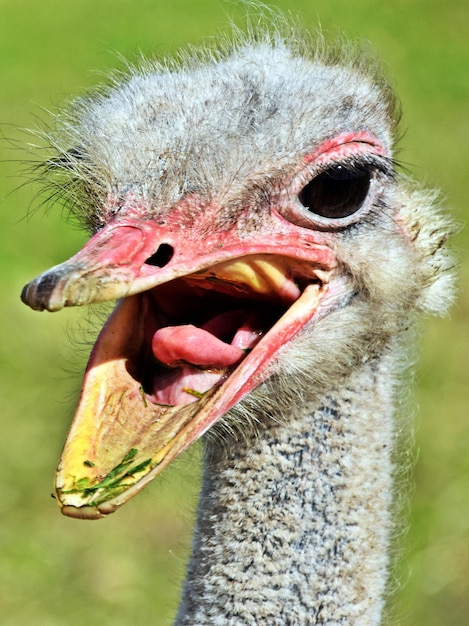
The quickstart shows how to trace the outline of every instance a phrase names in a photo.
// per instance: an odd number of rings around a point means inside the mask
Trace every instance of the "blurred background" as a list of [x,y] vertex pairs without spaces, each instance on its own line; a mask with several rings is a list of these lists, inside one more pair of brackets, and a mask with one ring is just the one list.
[[[25,144],[32,139],[18,129],[32,128],[67,100],[101,81],[111,68],[124,66],[120,55],[135,60],[142,54],[161,57],[186,45],[209,41],[218,31],[228,31],[228,18],[242,26],[244,11],[240,2],[215,0],[44,0],[38,3],[21,0],[0,0],[0,129],[10,141],[0,141],[0,275],[2,282],[0,369],[0,622],[5,626],[81,626],[168,625],[174,616],[190,542],[199,473],[198,450],[190,451],[149,488],[112,517],[95,523],[63,518],[50,496],[55,465],[74,409],[87,352],[80,327],[87,324],[85,311],[71,310],[58,314],[36,313],[21,304],[18,296],[25,281],[74,254],[88,237],[66,220],[60,207],[37,207],[38,184],[29,185],[22,174]],[[402,585],[395,599],[396,610],[392,623],[407,626],[462,626],[469,623],[469,291],[469,233],[462,228],[452,242],[461,262],[460,294],[447,319],[425,321],[416,388],[417,461],[411,500],[410,529],[405,539],[404,558],[398,575]],[[315,28],[320,24],[328,39],[342,32],[352,39],[370,41],[402,99],[404,114],[400,159],[417,179],[442,190],[444,201],[463,228],[466,221],[469,149],[469,4],[464,0],[426,0],[379,2],[372,0],[271,0],[270,5],[301,14],[305,26]]]

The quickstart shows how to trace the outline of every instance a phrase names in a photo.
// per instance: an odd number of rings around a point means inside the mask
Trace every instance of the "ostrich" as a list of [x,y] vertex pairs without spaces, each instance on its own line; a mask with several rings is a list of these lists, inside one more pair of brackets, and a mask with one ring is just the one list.
[[78,408],[57,469],[56,494],[63,514],[88,520],[107,516],[138,492],[196,439],[204,435],[203,479],[193,544],[176,624],[328,624],[377,625],[383,621],[399,499],[394,492],[399,470],[398,441],[403,441],[407,422],[401,418],[402,387],[415,318],[420,313],[444,313],[451,295],[451,262],[444,247],[450,227],[435,205],[435,194],[422,190],[396,170],[393,154],[398,118],[395,96],[374,62],[349,48],[327,51],[306,37],[274,31],[247,35],[209,52],[193,52],[177,61],[147,64],[77,102],[57,119],[60,131],[53,136],[55,156],[47,161],[46,170],[93,237],[74,257],[42,274],[23,288],[22,300],[36,310],[58,311],[63,307],[118,300],[90,355]]

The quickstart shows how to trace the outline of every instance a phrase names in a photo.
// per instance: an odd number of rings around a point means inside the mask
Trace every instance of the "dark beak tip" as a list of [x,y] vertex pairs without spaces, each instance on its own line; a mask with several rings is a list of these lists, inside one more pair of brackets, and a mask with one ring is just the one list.
[[61,309],[64,305],[59,297],[60,291],[58,288],[61,278],[61,273],[53,271],[48,271],[35,278],[24,286],[21,293],[21,298],[22,302],[34,310],[38,311],[42,311],[46,309],[51,311]]
[[21,298],[22,302],[34,310],[42,311],[46,308],[43,302],[38,296],[38,291],[35,287],[36,281],[32,281],[24,286],[21,293]]

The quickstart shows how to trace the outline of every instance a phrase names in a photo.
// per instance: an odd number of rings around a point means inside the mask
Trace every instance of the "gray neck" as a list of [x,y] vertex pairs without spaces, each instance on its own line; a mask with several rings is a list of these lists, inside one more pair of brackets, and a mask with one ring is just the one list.
[[393,423],[392,396],[392,363],[388,357],[364,365],[362,370],[354,373],[339,390],[331,390],[301,415],[285,415],[283,424],[271,422],[261,425],[261,435],[230,443],[228,452],[217,453],[217,440],[209,440],[192,554],[176,625],[311,625],[316,624],[365,626],[381,624],[389,565],[389,549],[391,525]]

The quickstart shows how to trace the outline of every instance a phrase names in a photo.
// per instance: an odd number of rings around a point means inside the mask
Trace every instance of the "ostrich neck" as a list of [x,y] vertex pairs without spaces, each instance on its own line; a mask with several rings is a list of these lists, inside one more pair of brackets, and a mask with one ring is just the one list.
[[217,438],[209,439],[192,554],[176,625],[251,625],[258,624],[279,625],[315,624],[367,626],[381,624],[388,570],[391,523],[393,423],[392,390],[392,363],[388,355],[364,365],[360,371],[355,371],[340,389],[330,390],[317,402],[296,415],[285,415],[282,424],[264,421],[257,436],[227,444],[223,454],[217,452]]

